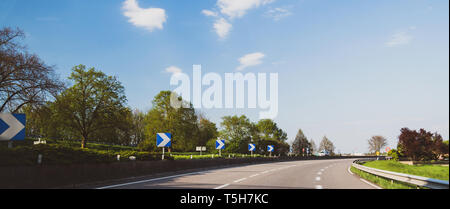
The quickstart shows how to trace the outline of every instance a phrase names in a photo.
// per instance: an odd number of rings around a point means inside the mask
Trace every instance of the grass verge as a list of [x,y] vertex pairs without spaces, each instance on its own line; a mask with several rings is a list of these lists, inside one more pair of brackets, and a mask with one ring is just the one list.
[[370,161],[365,163],[364,162],[364,166],[384,170],[413,175],[420,176],[437,179],[444,180],[449,180],[449,166],[431,165],[408,165],[395,161]]
[[414,185],[396,181],[392,181],[388,179],[371,174],[368,173],[360,170],[352,166],[350,170],[354,173],[362,178],[371,182],[379,186],[384,189],[416,189],[418,188]]

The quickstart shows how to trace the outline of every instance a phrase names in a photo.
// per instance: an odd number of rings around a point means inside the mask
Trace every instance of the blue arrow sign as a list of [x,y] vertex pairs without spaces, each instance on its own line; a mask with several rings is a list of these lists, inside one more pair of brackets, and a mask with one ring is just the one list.
[[225,149],[225,140],[217,140],[216,143],[216,149],[221,150]]
[[24,114],[16,114],[4,113],[0,113],[0,141],[12,141],[25,140],[25,133],[26,115]]
[[256,147],[255,144],[249,144],[248,146],[248,150],[251,151],[255,151]]
[[274,146],[273,145],[269,145],[268,144],[267,149],[269,152],[273,152],[274,150]]
[[169,133],[157,133],[157,147],[171,147],[171,143],[172,135]]

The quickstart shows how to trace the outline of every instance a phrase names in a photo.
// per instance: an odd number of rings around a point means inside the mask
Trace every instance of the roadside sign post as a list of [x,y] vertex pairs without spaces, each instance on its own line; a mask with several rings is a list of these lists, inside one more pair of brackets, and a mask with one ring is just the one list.
[[255,144],[250,144],[249,143],[248,148],[251,153],[252,158],[253,156],[253,152],[256,148]]
[[273,145],[269,145],[268,144],[267,149],[269,153],[269,157],[271,157],[271,155],[274,150],[274,146]]
[[217,140],[216,141],[216,149],[220,150],[219,151],[219,156],[221,156],[221,150],[224,149],[225,149],[225,140],[219,139]]
[[157,133],[157,143],[156,141],[157,147],[161,147],[163,152],[162,155],[162,160],[164,160],[165,151],[165,147],[170,147],[171,145],[172,136],[171,133]]
[[8,148],[12,148],[13,146],[13,141],[20,141],[25,140],[25,132],[26,116],[27,115],[23,114],[22,114],[0,113],[0,141],[8,141]]
[[205,151],[206,151],[206,147],[204,146],[197,146],[196,149],[196,151],[200,152],[200,155],[202,155],[202,152]]

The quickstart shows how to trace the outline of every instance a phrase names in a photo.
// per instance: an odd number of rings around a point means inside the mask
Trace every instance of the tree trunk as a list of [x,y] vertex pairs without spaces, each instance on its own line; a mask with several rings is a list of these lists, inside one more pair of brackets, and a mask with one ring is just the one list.
[[82,138],[81,147],[82,149],[87,148],[86,144],[87,146],[87,137],[83,136]]

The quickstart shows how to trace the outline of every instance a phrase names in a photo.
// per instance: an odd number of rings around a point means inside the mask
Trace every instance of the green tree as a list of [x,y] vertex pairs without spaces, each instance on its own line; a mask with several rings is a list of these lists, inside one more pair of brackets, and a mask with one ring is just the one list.
[[292,152],[295,154],[303,154],[303,149],[306,151],[304,152],[306,155],[307,149],[311,149],[311,145],[310,143],[306,137],[301,129],[299,129],[297,134],[292,145]]
[[257,146],[263,151],[259,152],[259,154],[262,154],[269,155],[269,153],[267,150],[267,146],[269,145],[273,145],[274,147],[274,153],[273,151],[272,155],[280,155],[284,156],[289,152],[290,148],[289,144],[283,141],[273,139],[270,139],[266,140],[261,140]]
[[131,135],[131,145],[137,145],[143,141],[145,140],[145,133],[146,119],[146,115],[145,113],[137,109],[133,111],[131,119],[132,126]]
[[125,106],[126,99],[124,93],[124,88],[121,84],[115,77],[106,75],[102,72],[98,71],[94,68],[86,69],[85,65],[78,65],[73,68],[69,79],[75,84],[56,97],[54,104],[54,118],[63,126],[74,132],[81,137],[81,147],[86,148],[87,143],[91,136],[96,135],[99,137],[103,136],[99,132],[107,130],[107,131],[122,127],[129,110]]
[[217,138],[219,134],[217,129],[216,124],[203,117],[200,117],[198,126],[199,130],[199,140],[198,145],[201,146],[205,146],[209,140],[210,141],[211,139],[215,139]]
[[[197,122],[197,117],[195,113],[195,110],[191,104],[185,105],[190,108],[175,108],[171,106],[170,99],[173,92],[167,91],[161,91],[154,99],[152,103],[153,107],[148,113],[146,117],[146,126],[145,130],[147,139],[139,145],[140,148],[146,150],[156,150],[156,133],[172,133],[172,147],[170,150],[183,152],[188,151],[193,151],[199,140],[199,130]],[[181,97],[177,97],[184,102]]]
[[262,140],[275,139],[275,140],[286,141],[287,139],[287,134],[281,129],[280,129],[274,121],[270,119],[264,119],[257,122],[256,127],[257,128]]
[[226,140],[226,151],[232,153],[248,153],[248,144],[253,141],[253,142],[257,141],[257,129],[255,125],[244,115],[240,116],[241,117],[235,116],[226,116],[222,118],[223,120],[221,124],[222,130],[218,133],[220,133],[220,137]]

